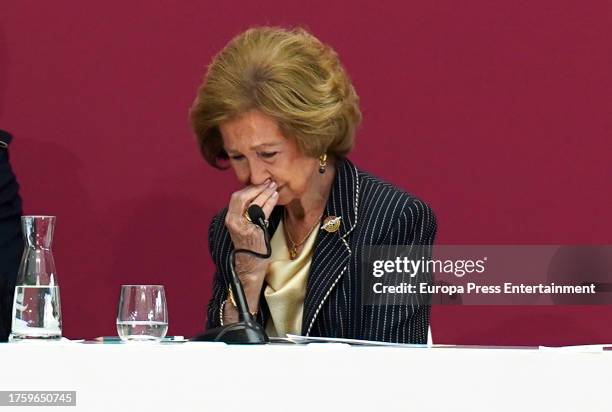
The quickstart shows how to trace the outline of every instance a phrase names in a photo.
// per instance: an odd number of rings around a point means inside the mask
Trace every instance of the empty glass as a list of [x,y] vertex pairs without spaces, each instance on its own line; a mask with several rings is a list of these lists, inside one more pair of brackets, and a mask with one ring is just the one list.
[[159,285],[122,285],[117,318],[117,328],[118,334],[122,341],[127,342],[137,341],[142,342],[148,341],[157,342],[161,341],[166,335],[168,327],[168,322],[167,307],[164,287]]

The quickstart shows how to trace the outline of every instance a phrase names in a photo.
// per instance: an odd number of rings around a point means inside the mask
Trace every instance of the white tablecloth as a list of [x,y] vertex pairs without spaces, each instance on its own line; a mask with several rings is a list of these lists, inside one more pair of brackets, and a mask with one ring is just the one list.
[[[222,344],[195,343],[158,345],[140,344],[27,343],[0,344],[0,390],[77,390],[77,407],[54,407],[59,411],[319,411],[491,411],[495,410],[530,411],[612,411],[612,352],[586,353],[559,350],[503,349],[355,347],[339,344],[244,346],[226,346]],[[25,409],[0,407],[0,411]]]

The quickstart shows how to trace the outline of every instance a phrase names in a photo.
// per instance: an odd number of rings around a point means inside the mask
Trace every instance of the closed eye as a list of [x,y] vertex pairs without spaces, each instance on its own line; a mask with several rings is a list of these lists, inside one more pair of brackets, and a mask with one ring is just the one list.
[[259,156],[265,159],[270,159],[277,155],[279,153],[277,152],[262,152],[258,153]]
[[230,159],[235,160],[240,160],[244,159],[244,156],[242,155],[229,155]]

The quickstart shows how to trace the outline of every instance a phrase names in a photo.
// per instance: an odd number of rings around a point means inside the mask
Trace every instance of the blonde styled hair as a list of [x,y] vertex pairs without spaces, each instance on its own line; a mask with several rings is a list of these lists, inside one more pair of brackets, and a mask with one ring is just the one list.
[[300,150],[304,155],[317,157],[324,153],[340,157],[345,155],[353,148],[355,131],[361,120],[358,97],[335,51],[302,28],[286,29],[275,27],[258,27],[247,30],[230,41],[214,58],[208,69],[190,112],[190,121],[196,135],[203,157],[214,167],[223,168],[218,161],[227,159],[218,125],[255,108],[276,120],[282,133],[287,137],[295,139]]

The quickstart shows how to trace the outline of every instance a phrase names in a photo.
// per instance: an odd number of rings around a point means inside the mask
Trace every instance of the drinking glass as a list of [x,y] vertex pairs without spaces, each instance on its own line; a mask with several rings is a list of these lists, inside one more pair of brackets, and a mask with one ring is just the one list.
[[166,336],[168,325],[167,307],[164,287],[160,285],[122,285],[117,318],[117,329],[120,339],[125,342],[159,342]]

